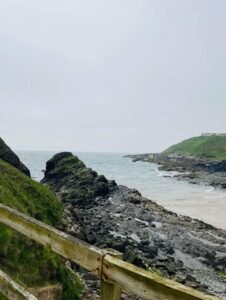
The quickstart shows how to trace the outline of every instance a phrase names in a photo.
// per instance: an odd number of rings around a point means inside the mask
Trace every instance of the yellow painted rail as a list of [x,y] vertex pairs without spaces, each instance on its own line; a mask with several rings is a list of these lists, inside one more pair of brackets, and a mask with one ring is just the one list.
[[[19,212],[0,203],[0,222],[23,234],[27,237],[36,241],[45,246],[49,247],[54,251],[64,257],[78,264],[89,271],[95,273],[101,280],[101,300],[120,300],[121,289],[128,291],[144,299],[153,300],[216,300],[216,297],[210,296],[190,288],[137,267],[122,260],[121,255],[117,251],[97,248],[56,229]],[[2,291],[0,284],[0,293]],[[16,299],[12,297],[8,299]]]

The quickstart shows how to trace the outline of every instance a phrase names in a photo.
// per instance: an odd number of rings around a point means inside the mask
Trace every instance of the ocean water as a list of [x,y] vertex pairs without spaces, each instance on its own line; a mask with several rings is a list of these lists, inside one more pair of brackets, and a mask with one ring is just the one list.
[[[226,191],[219,190],[209,186],[199,185],[194,185],[183,181],[179,181],[175,178],[173,178],[174,172],[159,171],[156,164],[144,162],[132,162],[130,158],[125,158],[124,154],[116,153],[96,153],[74,152],[87,166],[106,176],[109,179],[113,179],[119,184],[125,185],[131,188],[136,188],[146,197],[154,201],[168,209],[182,215],[187,215],[204,221],[220,228],[226,229]],[[27,166],[30,170],[33,178],[38,181],[43,177],[43,171],[47,160],[51,158],[56,153],[52,152],[42,152],[20,151],[16,153]],[[165,175],[172,176],[166,178]]]

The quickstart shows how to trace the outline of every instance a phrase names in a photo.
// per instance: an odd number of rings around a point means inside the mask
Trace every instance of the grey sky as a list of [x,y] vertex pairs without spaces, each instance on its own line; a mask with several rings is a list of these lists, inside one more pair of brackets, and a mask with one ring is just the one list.
[[226,0],[220,0],[60,0],[0,0],[0,134],[13,149],[46,150],[60,150],[137,152],[160,151],[173,143],[205,131],[226,132]]

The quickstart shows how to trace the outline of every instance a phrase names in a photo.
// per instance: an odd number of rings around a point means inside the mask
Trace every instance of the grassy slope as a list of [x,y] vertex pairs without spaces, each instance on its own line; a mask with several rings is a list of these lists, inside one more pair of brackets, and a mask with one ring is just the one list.
[[[61,282],[64,290],[63,295],[63,299],[80,299],[80,295],[82,287],[76,276],[72,275],[64,265],[62,258],[48,249],[43,247],[8,228],[0,223],[0,268],[22,285],[26,287],[38,287]],[[46,187],[32,180],[16,169],[0,159],[0,202],[49,224],[55,226],[61,218],[62,212],[62,205],[56,198]],[[0,299],[4,299],[1,295]]]
[[169,154],[173,154],[192,155],[196,157],[200,157],[213,159],[217,159],[221,160],[226,159],[226,136],[198,136],[200,137],[195,137],[181,142],[181,143],[174,145],[165,150],[163,153],[169,155]]

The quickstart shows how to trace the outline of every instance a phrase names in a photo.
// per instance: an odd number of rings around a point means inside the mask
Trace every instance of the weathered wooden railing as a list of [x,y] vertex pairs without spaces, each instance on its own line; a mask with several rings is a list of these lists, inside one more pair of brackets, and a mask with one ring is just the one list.
[[7,275],[0,270],[0,292],[8,298],[10,299],[21,300],[37,300],[37,298],[32,295],[28,292],[22,287],[16,283]]
[[[84,268],[96,274],[101,280],[101,300],[120,300],[121,289],[128,291],[144,299],[157,300],[214,300],[218,299],[195,290],[142,269],[121,260],[121,256],[117,251],[111,250],[101,250],[69,235],[21,213],[4,205],[0,204],[0,222],[5,224],[17,231],[45,246],[49,247],[54,251],[64,257],[78,264]],[[25,292],[23,288],[14,283],[4,274],[0,273],[0,292],[10,299],[37,299]]]

